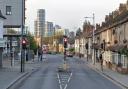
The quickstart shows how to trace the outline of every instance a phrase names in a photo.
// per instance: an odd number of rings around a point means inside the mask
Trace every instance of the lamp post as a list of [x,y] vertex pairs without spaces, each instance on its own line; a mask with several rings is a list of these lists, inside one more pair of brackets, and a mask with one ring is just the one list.
[[94,38],[95,25],[95,15],[94,12],[92,17],[83,17],[86,18],[92,18],[93,20],[93,25],[92,38],[92,46],[93,44],[92,49],[93,49],[92,52],[92,58],[94,66],[95,64],[95,59],[94,55],[95,57],[94,48],[94,41],[95,43]]

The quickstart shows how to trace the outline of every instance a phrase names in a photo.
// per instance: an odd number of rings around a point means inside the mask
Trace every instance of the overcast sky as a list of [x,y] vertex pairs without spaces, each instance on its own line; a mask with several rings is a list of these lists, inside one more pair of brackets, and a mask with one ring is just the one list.
[[[92,13],[95,13],[95,22],[98,23],[102,23],[100,22],[104,21],[105,15],[109,14],[109,12],[111,12],[118,8],[120,3],[126,3],[127,0],[27,0],[26,7],[27,5],[27,25],[30,27],[31,31],[34,31],[34,20],[36,19],[37,13],[37,9],[45,9],[46,11],[46,21],[50,21],[55,23],[53,24],[57,24],[63,27],[63,28],[67,28],[71,30],[75,30],[79,27],[81,27],[82,23],[86,20],[83,18],[87,16],[90,17],[92,16]],[[92,19],[88,19],[88,20],[92,22]]]

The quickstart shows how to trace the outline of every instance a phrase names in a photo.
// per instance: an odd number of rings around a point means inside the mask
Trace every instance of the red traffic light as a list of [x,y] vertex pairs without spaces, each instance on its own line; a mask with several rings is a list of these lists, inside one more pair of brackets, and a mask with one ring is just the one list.
[[23,49],[27,49],[27,41],[24,37],[22,40],[22,47]]
[[24,39],[22,39],[22,44],[26,44],[28,42]]
[[67,42],[67,38],[64,38],[64,42]]
[[24,44],[26,44],[26,41],[24,40],[21,42]]
[[67,40],[68,42],[67,38],[64,38],[64,48],[67,48]]

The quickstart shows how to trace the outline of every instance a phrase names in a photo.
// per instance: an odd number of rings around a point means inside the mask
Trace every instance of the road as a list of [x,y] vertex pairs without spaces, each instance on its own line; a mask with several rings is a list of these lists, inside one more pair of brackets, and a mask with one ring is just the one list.
[[58,66],[62,64],[63,62],[63,56],[59,55],[48,55],[47,57],[47,61],[42,63],[40,70],[34,73],[21,84],[20,84],[18,89],[121,89],[121,88],[113,83],[109,80],[105,78],[93,70],[89,67],[88,67],[86,62],[73,58],[66,58],[68,59],[68,63],[70,67],[70,71],[72,72],[61,73],[58,73],[57,70]]

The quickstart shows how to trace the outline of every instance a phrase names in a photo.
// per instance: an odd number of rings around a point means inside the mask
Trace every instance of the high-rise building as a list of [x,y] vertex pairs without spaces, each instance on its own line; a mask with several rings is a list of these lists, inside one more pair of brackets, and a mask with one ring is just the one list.
[[54,28],[55,30],[60,29],[61,29],[61,26],[57,25],[55,25]]
[[34,33],[36,38],[40,37],[38,27],[37,28],[38,24],[37,26],[37,20],[35,20],[34,23],[34,30],[35,28]]
[[54,30],[53,26],[53,22],[48,22],[47,20],[45,27],[45,36],[48,37],[53,36]]
[[44,35],[45,29],[45,10],[43,9],[38,9],[37,13],[37,17],[35,21],[35,25],[34,23],[35,27],[35,32],[34,33],[37,40],[38,38],[38,42],[41,46],[41,39]]
[[72,31],[70,32],[69,33],[69,38],[74,38],[75,37],[75,33]]
[[39,34],[40,36],[43,35],[44,37],[45,25],[45,10],[43,9],[39,9],[37,12],[37,29],[39,30]]

